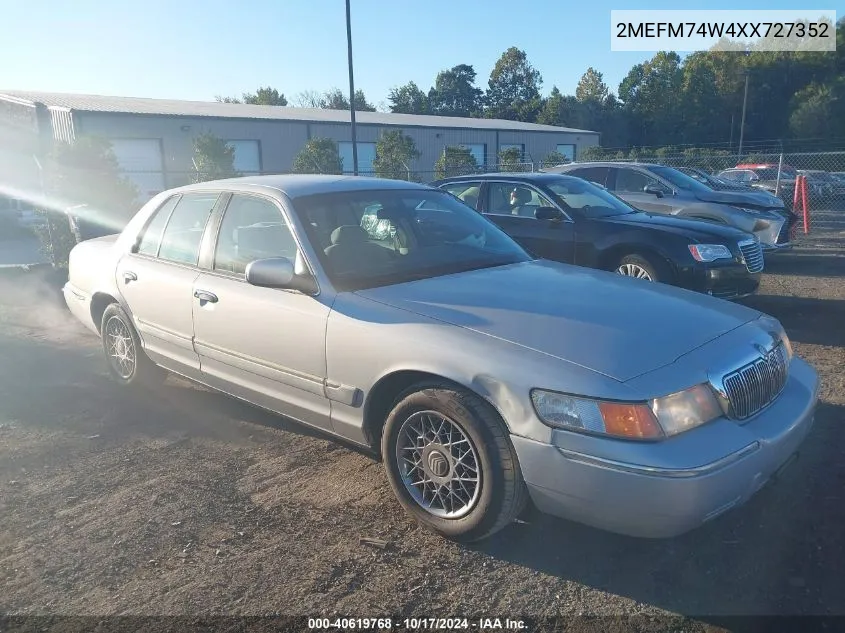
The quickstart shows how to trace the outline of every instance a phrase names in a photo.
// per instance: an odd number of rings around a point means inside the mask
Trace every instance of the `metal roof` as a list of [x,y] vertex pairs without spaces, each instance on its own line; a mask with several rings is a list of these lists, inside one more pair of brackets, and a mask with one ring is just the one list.
[[[75,94],[10,90],[0,90],[0,99],[23,99],[33,104],[40,103],[48,107],[60,107],[78,111],[175,116],[234,118],[332,123],[350,123],[350,112],[343,110],[270,106],[214,102]],[[454,117],[356,111],[356,122],[363,124],[394,126],[449,128],[510,131],[599,134],[593,131],[497,119]]]
[[177,188],[171,191],[234,190],[252,190],[263,187],[279,190],[292,199],[315,194],[373,190],[421,190],[430,189],[427,186],[406,181],[379,178],[332,175],[293,174],[283,175],[256,175],[202,182]]

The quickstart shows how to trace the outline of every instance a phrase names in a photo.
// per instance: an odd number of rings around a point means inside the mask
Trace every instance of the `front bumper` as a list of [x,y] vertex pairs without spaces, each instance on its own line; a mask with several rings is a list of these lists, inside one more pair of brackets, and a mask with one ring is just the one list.
[[799,359],[793,359],[787,384],[776,401],[744,425],[723,418],[661,442],[647,444],[605,439],[601,457],[575,449],[577,442],[567,442],[567,432],[555,432],[552,445],[512,435],[524,478],[534,504],[543,512],[611,531],[638,537],[667,538],[682,534],[747,501],[794,456],[811,428],[818,395],[818,378],[814,369]]
[[733,299],[750,295],[757,291],[760,283],[761,273],[750,273],[744,264],[733,260],[717,260],[706,265],[691,267],[680,272],[679,285],[685,288],[708,294],[718,298]]

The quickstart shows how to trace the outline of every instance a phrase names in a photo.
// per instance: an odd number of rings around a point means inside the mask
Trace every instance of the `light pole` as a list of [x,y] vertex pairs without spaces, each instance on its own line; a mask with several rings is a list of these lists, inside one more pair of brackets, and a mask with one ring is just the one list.
[[346,22],[348,50],[349,95],[351,122],[352,152],[353,160],[353,175],[358,176],[358,163],[357,144],[354,93],[353,61],[352,54],[351,19],[350,0],[346,0]]
[[747,70],[745,73],[745,82],[743,104],[741,120],[738,155],[741,159],[744,139],[744,130],[746,114],[746,109],[748,92],[749,76]]

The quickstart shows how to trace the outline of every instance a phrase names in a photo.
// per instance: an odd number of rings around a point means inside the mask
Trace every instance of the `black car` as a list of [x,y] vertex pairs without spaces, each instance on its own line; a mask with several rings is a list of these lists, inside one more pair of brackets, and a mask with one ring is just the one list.
[[486,216],[537,257],[612,271],[648,280],[663,282],[725,298],[736,298],[756,292],[764,265],[762,248],[754,236],[727,226],[639,211],[602,187],[576,177],[542,173],[469,175],[436,181],[432,185],[447,191]]

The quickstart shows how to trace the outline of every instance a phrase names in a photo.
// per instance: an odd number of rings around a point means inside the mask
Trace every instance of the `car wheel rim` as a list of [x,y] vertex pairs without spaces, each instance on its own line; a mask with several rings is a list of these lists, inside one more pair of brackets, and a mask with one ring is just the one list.
[[117,375],[126,381],[131,377],[135,370],[137,358],[134,341],[128,327],[120,317],[111,317],[106,324],[106,337],[107,353],[110,364]]
[[647,270],[639,265],[627,263],[620,265],[617,269],[617,273],[623,275],[645,280],[649,281],[653,280],[651,276]]
[[450,419],[435,411],[424,411],[413,414],[401,425],[396,445],[396,461],[403,484],[414,501],[428,513],[441,518],[458,519],[468,514],[477,503],[482,485],[482,474],[477,453],[471,441],[461,427]]

